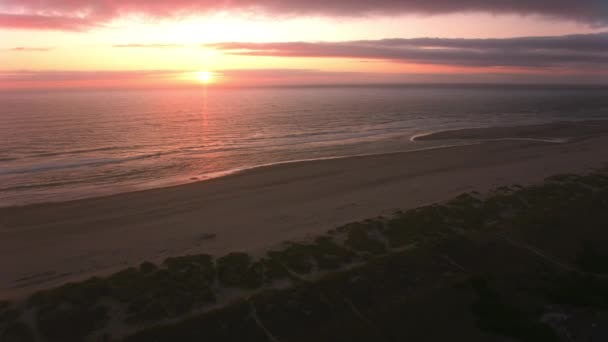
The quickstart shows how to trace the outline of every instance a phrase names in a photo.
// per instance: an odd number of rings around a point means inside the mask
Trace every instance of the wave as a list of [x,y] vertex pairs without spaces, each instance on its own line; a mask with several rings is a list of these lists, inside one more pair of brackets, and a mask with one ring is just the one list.
[[160,152],[151,154],[122,158],[113,158],[89,159],[76,162],[60,163],[53,163],[39,164],[27,167],[17,168],[5,170],[0,170],[0,175],[26,174],[57,170],[85,167],[105,165],[122,163],[137,160],[159,157],[163,155],[163,153]]
[[88,149],[80,149],[67,151],[49,152],[45,152],[31,155],[30,157],[47,157],[67,155],[82,154],[94,152],[99,152],[119,150],[130,150],[135,149],[141,146],[110,146],[108,147],[104,147]]
[[560,144],[569,142],[572,139],[564,138],[488,138],[486,139],[478,139],[481,141],[530,141],[543,142]]
[[[121,158],[100,158],[86,159],[62,162],[54,162],[42,163],[0,170],[0,175],[32,174],[60,170],[118,164],[178,154],[200,155],[254,149],[262,147],[267,148],[282,147],[306,144],[320,144],[334,142],[342,142],[373,137],[378,140],[393,134],[405,134],[402,127],[392,127],[390,128],[371,128],[361,132],[354,132],[345,130],[307,134],[294,134],[281,136],[284,140],[275,137],[267,138],[268,143],[255,146],[237,143],[229,147],[219,147],[206,150],[204,146],[186,146],[176,149],[144,154]],[[41,153],[34,155],[40,157],[47,157],[67,155],[73,155],[104,151],[121,150],[126,147],[113,146],[93,149],[83,149],[50,153]],[[311,136],[325,136],[320,139],[305,139]],[[125,148],[137,148],[135,146]],[[339,157],[350,157],[348,155]],[[293,139],[298,137],[302,139]]]
[[[568,138],[535,138],[513,137],[506,137],[504,138],[457,138],[435,139],[436,140],[455,140],[478,141],[531,141],[553,143],[557,143],[557,144],[570,142],[572,140]],[[420,138],[438,133],[444,132],[446,131],[435,131],[433,132],[421,133],[413,135],[410,139],[411,142],[417,142],[419,138]]]
[[[215,179],[246,172],[261,168],[285,164],[289,164],[318,161],[350,158],[382,155],[386,154],[405,153],[447,148],[461,146],[475,145],[479,142],[472,142],[464,143],[446,144],[429,147],[396,151],[385,153],[348,154],[323,157],[297,159],[257,164],[233,168],[227,170],[212,172],[201,174],[195,177],[179,178],[166,179],[159,183],[157,179],[150,177],[144,186],[138,186],[137,190],[160,188]],[[93,185],[89,180],[73,180],[75,181],[55,182],[37,184],[19,185],[0,188],[0,192],[4,193],[8,193],[16,191],[23,191],[52,188],[58,188],[82,184]],[[94,192],[81,193],[68,198],[64,197],[60,200],[73,199],[80,199],[84,198],[123,192],[124,191],[112,191],[104,192],[92,191]],[[117,184],[128,176],[145,173],[145,171],[137,170],[133,170],[124,174],[112,176],[111,178],[115,178]],[[27,203],[39,203],[39,201],[27,201]],[[60,167],[65,167],[70,165],[63,165]]]
[[[406,125],[393,127],[389,126],[390,127],[379,125],[375,127],[373,125],[366,129],[362,130],[358,129],[329,131],[319,132],[314,132],[298,134],[289,134],[281,136],[273,137],[271,139],[281,139],[304,138],[312,137],[317,136],[334,136],[347,135],[346,139],[350,139],[360,137],[364,137],[372,135],[377,135],[379,132],[388,134],[389,133],[394,133],[399,132],[408,133],[404,130],[413,128],[410,124]],[[334,139],[337,140],[344,140],[342,139]],[[328,141],[332,139],[327,140],[322,141]]]
[[[552,143],[566,143],[572,140],[569,138],[564,137],[546,138],[518,137],[510,137],[506,137],[498,138],[441,138],[431,139],[436,141],[447,140],[477,141],[532,141]],[[420,138],[431,136],[435,134],[456,131],[449,129],[447,130],[443,130],[429,131],[415,134],[411,136],[409,140],[412,142],[419,142]],[[457,131],[473,129],[488,129],[502,127],[509,128],[513,126],[489,126],[487,127],[474,127],[460,128],[455,130]]]
[[121,158],[102,158],[86,159],[74,161],[62,162],[40,163],[16,168],[0,170],[0,175],[5,175],[26,174],[43,172],[84,167],[90,167],[124,163],[133,161],[149,159],[178,154],[195,154],[199,155],[231,151],[241,149],[239,148],[220,148],[205,150],[201,150],[202,147],[192,146],[177,149],[144,154]]
[[[254,146],[244,146],[238,148],[243,149],[263,147],[276,147],[309,144],[316,144],[334,142],[343,142],[351,140],[361,139],[373,137],[377,140],[385,138],[390,135],[398,134],[406,137],[409,133],[401,128],[395,128],[393,129],[372,129],[356,132],[349,131],[344,133],[327,132],[295,135],[289,135],[278,137],[271,137],[264,139],[257,139],[261,141],[265,140],[270,143],[265,144],[261,144]],[[316,139],[307,139],[314,136],[321,138]]]
[[80,184],[87,183],[84,181],[67,181],[65,182],[57,182],[37,184],[18,185],[0,188],[0,192],[20,191],[37,189],[48,188],[53,188],[60,187],[68,185]]

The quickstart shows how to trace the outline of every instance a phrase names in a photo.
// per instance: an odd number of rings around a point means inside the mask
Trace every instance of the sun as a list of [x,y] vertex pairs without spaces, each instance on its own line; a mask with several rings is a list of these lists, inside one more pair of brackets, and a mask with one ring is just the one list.
[[213,82],[214,78],[214,76],[213,72],[209,71],[200,71],[196,73],[196,79],[200,82],[206,84]]

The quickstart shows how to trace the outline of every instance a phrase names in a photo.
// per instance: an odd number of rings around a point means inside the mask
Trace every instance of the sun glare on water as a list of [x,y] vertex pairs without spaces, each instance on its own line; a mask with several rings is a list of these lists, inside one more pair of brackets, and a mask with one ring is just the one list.
[[196,73],[196,79],[201,83],[205,84],[212,83],[214,80],[214,76],[212,72],[208,71],[200,71]]

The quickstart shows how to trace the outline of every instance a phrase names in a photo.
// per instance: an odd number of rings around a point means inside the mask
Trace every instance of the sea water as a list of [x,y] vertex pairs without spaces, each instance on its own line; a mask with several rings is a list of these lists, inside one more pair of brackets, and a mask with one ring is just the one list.
[[227,89],[214,88],[137,90],[41,91],[0,92],[0,206],[68,200],[179,184],[218,177],[257,166],[294,161],[416,150],[470,142],[410,141],[413,135],[429,132],[462,128],[519,125],[567,120],[608,119],[608,88],[565,86],[411,85],[339,86]]

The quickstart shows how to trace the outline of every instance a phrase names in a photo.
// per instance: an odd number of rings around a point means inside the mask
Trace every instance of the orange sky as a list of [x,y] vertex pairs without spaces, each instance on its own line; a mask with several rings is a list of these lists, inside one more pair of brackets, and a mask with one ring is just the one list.
[[[582,35],[603,32],[603,26],[582,21],[522,14],[455,13],[432,15],[413,15],[407,14],[340,17],[321,15],[292,15],[276,18],[271,16],[228,11],[161,17],[136,15],[115,16],[85,28],[39,27],[26,27],[2,13],[35,15],[51,13],[37,8],[2,7],[0,3],[0,89],[96,87],[152,87],[194,85],[205,83],[220,85],[247,85],[373,82],[468,82],[539,81],[547,78],[562,82],[570,80],[595,83],[601,81],[597,75],[606,76],[606,50],[596,49],[579,59],[577,51],[555,60],[560,63],[525,63],[525,55],[519,63],[506,63],[498,57],[500,50],[476,46],[457,47],[477,58],[475,63],[465,56],[427,56],[435,46],[409,47],[394,49],[390,46],[376,46],[381,39],[429,37],[478,39],[541,36],[557,37],[574,34]],[[263,51],[233,51],[212,45],[224,42],[312,42],[306,49],[284,51],[265,47]],[[372,47],[321,45],[314,45],[319,42],[356,42],[363,40],[372,41]],[[198,75],[199,71],[208,71],[213,74],[204,83]],[[441,46],[441,53],[453,53],[456,48]],[[496,63],[485,63],[485,55],[497,59]]]

